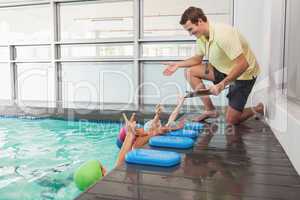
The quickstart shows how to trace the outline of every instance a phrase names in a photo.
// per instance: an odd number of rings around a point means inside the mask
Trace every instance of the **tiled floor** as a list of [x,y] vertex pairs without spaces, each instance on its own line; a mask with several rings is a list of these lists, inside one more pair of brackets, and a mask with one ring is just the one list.
[[[234,129],[227,129],[223,120],[218,120],[206,124],[205,130],[198,138],[193,149],[178,152],[182,153],[182,160],[180,165],[172,168],[164,168],[126,164],[115,169],[99,182],[77,198],[78,200],[111,199],[132,199],[171,200],[206,199],[213,200],[218,199],[222,200],[227,199],[265,200],[272,199],[300,199],[300,179],[284,151],[268,126],[261,121],[254,120],[250,120],[239,126]],[[151,148],[147,146],[144,148]]]

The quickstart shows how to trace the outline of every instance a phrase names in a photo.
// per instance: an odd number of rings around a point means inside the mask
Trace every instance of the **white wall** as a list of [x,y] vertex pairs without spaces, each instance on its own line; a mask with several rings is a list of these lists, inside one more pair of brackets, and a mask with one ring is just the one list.
[[[299,154],[300,150],[298,142],[300,141],[300,135],[298,130],[300,129],[300,106],[287,100],[286,95],[286,90],[282,91],[284,56],[285,53],[285,66],[289,68],[290,63],[295,63],[296,56],[290,52],[299,52],[293,50],[298,46],[296,38],[293,39],[289,38],[296,34],[287,33],[286,38],[286,52],[284,52],[284,26],[285,0],[254,0],[250,1],[246,0],[235,0],[235,13],[234,17],[236,27],[245,35],[257,57],[259,63],[262,69],[262,73],[256,85],[252,99],[254,102],[263,101],[267,108],[267,121],[299,174],[300,174],[300,159]],[[287,24],[287,31],[291,31],[290,26],[299,27],[294,25],[300,17],[300,0],[287,0],[288,4],[288,22],[291,18],[293,21]],[[299,31],[294,29],[295,33],[299,33]],[[248,105],[252,103],[248,101]]]
[[[275,67],[275,71],[270,67],[269,73],[270,75],[270,89],[268,93],[274,100],[269,102],[268,107],[269,105],[270,115],[268,121],[271,127],[293,164],[299,175],[300,173],[300,159],[299,155],[300,151],[299,145],[300,137],[299,131],[300,127],[300,105],[291,101],[286,98],[286,89],[283,94],[280,88],[276,87],[283,79],[282,73],[280,73],[278,62],[278,48],[281,44],[275,45],[275,41],[279,38],[273,38],[272,41],[274,44],[271,48],[271,54],[274,59],[270,66]],[[285,46],[285,56],[284,65],[287,70],[295,69],[295,65],[298,65],[299,49],[298,51],[300,45],[298,33],[299,33],[300,4],[300,0],[287,0],[287,18]],[[272,31],[272,35],[278,35],[279,27],[278,23],[280,11],[280,5],[276,0],[273,4],[272,27],[274,27]],[[295,85],[299,85],[299,80],[292,78],[294,76],[289,76],[287,80],[285,79],[288,89],[291,87],[295,87]],[[287,73],[285,69],[285,75]]]
[[300,90],[299,86],[300,76],[300,66],[299,62],[300,48],[299,25],[300,25],[299,21],[300,17],[299,10],[300,12],[299,6],[300,8],[300,1],[290,0],[288,1],[287,14],[288,23],[287,26],[287,33],[288,33],[287,37],[289,38],[286,44],[287,44],[286,62],[286,66],[288,66],[287,75],[287,81],[288,89],[287,93],[288,97],[295,99],[299,99],[300,97]]
[[265,1],[257,0],[234,0],[234,24],[239,30],[246,38],[257,59],[262,71],[257,81],[254,89],[249,98],[246,106],[253,106],[259,102],[264,102],[265,104],[268,100],[266,95],[261,95],[266,91],[268,83],[268,68],[270,60],[270,9],[270,5],[272,0],[263,0]]
[[[235,0],[234,15],[235,15],[234,20],[235,25],[247,39],[259,62],[264,70],[267,65],[269,60],[268,55],[269,33],[270,32],[269,27],[270,9],[268,8],[271,0],[263,0],[265,1],[257,0]],[[265,73],[265,70],[262,71]]]

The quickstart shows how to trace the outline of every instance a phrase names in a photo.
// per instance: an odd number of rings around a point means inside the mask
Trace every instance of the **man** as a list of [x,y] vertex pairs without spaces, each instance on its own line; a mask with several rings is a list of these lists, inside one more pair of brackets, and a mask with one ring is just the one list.
[[[189,33],[197,38],[197,55],[183,61],[170,63],[163,63],[168,65],[164,71],[164,75],[170,76],[179,68],[186,68],[185,75],[188,82],[194,90],[201,89],[205,89],[202,79],[213,81],[214,85],[208,88],[213,95],[219,95],[226,86],[230,85],[228,94],[229,104],[226,113],[226,120],[228,124],[235,125],[251,117],[256,113],[263,113],[263,106],[261,103],[252,108],[244,108],[245,104],[260,71],[259,66],[253,53],[244,37],[234,28],[228,25],[222,24],[214,24],[209,22],[202,9],[194,7],[189,7],[182,15],[180,23]],[[216,110],[209,96],[203,96],[201,99],[204,105],[205,110],[201,116],[196,119],[197,122],[208,118],[218,117],[219,114]],[[209,61],[206,63],[202,63],[204,56]]]

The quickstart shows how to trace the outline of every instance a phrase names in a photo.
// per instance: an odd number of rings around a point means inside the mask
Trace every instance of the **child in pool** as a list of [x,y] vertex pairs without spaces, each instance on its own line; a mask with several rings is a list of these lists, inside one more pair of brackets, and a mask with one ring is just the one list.
[[[98,181],[104,176],[106,175],[106,170],[99,160],[89,160],[82,165],[75,171],[74,176],[73,178],[76,185],[82,192]],[[135,131],[136,128],[135,113],[133,113],[129,121],[125,115],[124,114],[126,123],[125,127],[127,131],[127,134],[125,140],[119,153],[118,158],[116,163],[116,167],[124,163],[125,157],[128,152],[132,149],[132,145],[134,141],[136,132]]]
[[136,131],[136,137],[134,142],[132,146],[132,148],[139,148],[143,146],[148,143],[149,139],[153,136],[164,134],[168,132],[173,130],[182,129],[184,125],[184,120],[181,120],[178,125],[175,122],[176,119],[184,102],[185,98],[180,96],[178,98],[178,104],[170,115],[168,119],[168,122],[163,126],[161,125],[160,116],[162,109],[161,105],[156,106],[154,118],[146,123],[144,127],[145,128],[136,128],[135,133]]
[[[160,115],[162,111],[162,107],[160,105],[156,106],[154,118],[148,122],[148,124],[145,131],[143,128],[136,128],[136,117],[134,112],[131,116],[129,121],[124,113],[123,115],[125,122],[125,129],[127,132],[122,146],[119,153],[118,158],[116,162],[116,166],[120,166],[124,163],[126,154],[134,148],[138,148],[143,146],[148,143],[149,139],[153,136],[163,134],[172,130],[183,128],[184,122],[185,121],[181,121],[177,126],[175,121],[184,102],[184,97],[179,97],[178,104],[169,117],[168,121],[166,125],[162,126],[160,120]],[[96,160],[90,160],[83,164],[74,174],[74,180],[77,187],[81,190],[85,190],[106,175],[106,170],[100,162]]]

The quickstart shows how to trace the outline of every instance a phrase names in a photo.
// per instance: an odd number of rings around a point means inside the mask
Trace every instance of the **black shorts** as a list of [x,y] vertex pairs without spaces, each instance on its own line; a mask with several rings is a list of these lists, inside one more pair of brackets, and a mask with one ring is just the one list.
[[[230,85],[229,90],[229,91],[226,97],[228,98],[230,107],[231,107],[238,111],[242,112],[244,108],[247,101],[249,95],[255,83],[256,79],[256,77],[252,77],[254,78],[250,80],[237,80],[233,82],[234,83]],[[217,84],[223,80],[227,75],[219,71],[213,67],[215,81],[212,82],[215,84]]]

